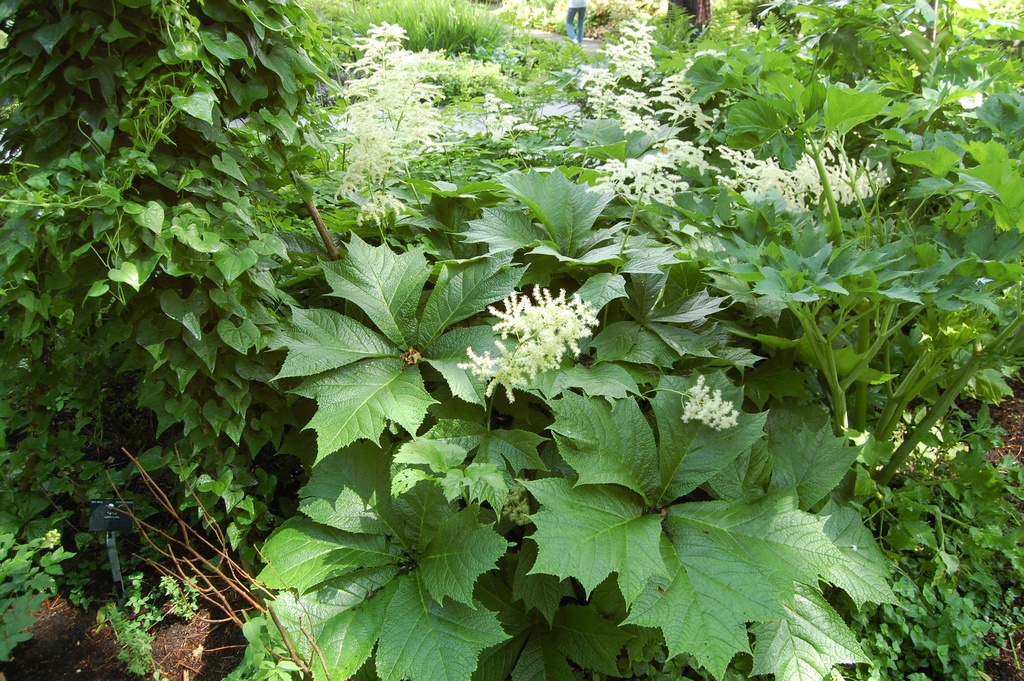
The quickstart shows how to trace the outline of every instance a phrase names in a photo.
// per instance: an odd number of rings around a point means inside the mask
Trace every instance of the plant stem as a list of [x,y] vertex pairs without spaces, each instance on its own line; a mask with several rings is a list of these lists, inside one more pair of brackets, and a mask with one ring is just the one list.
[[829,224],[828,237],[835,243],[840,243],[844,234],[836,200],[821,156],[823,146],[818,146],[808,139],[814,162],[819,175],[829,212],[828,220]]
[[988,347],[976,347],[971,358],[960,370],[952,382],[943,392],[922,420],[906,437],[889,462],[874,476],[876,484],[881,485],[888,484],[926,434],[947,411],[977,371],[985,358],[1001,351],[1004,343],[1021,329],[1024,317],[1018,316],[1011,321]]

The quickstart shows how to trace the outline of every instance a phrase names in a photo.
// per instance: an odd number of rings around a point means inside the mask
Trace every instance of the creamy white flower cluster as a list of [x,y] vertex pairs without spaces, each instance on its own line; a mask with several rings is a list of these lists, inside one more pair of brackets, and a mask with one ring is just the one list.
[[[738,191],[748,191],[758,196],[765,196],[774,191],[781,195],[789,206],[807,210],[819,201],[824,191],[813,157],[805,154],[797,162],[793,170],[783,169],[774,158],[760,160],[750,150],[736,150],[725,147],[719,147],[720,155],[732,164],[734,177],[723,176],[719,178],[722,184]],[[889,178],[881,164],[873,167],[849,161],[842,153],[826,146],[822,154],[827,176],[837,203],[850,204],[873,195],[878,188],[888,183]]]
[[510,103],[504,101],[491,93],[486,93],[483,105],[484,116],[482,122],[488,134],[493,142],[500,142],[509,134],[515,132],[535,132],[539,128],[526,122],[520,117],[512,113],[513,107]]
[[403,211],[405,206],[398,198],[386,192],[381,192],[374,195],[361,206],[357,218],[358,226],[371,225],[387,225]]
[[704,376],[700,376],[696,384],[688,392],[689,399],[685,402],[682,418],[683,422],[698,421],[716,430],[723,430],[738,425],[738,413],[733,404],[724,400],[720,390],[711,391],[706,385]]
[[388,174],[414,156],[411,152],[432,144],[441,129],[439,112],[432,106],[440,95],[440,87],[427,81],[439,69],[442,62],[439,56],[428,52],[414,53],[400,47],[407,36],[400,26],[385,24],[371,27],[367,36],[355,44],[364,53],[361,59],[347,65],[347,70],[358,76],[346,83],[345,96],[352,102],[346,109],[341,125],[342,141],[351,145],[346,154],[347,167],[342,189],[358,190],[380,184]]
[[[493,358],[489,351],[480,356],[470,347],[466,349],[470,362],[457,365],[481,379],[489,381],[485,394],[490,398],[498,385],[504,386],[510,402],[514,402],[513,389],[527,387],[538,374],[558,367],[567,350],[575,354],[580,353],[579,340],[589,336],[598,322],[592,305],[575,294],[568,300],[563,289],[556,298],[548,290],[535,286],[532,297],[514,292],[503,301],[504,312],[490,305],[489,311],[501,320],[492,329],[501,333],[501,340],[496,342],[500,355]],[[510,349],[504,342],[513,336],[518,343]]]
[[691,142],[672,139],[655,149],[638,158],[629,158],[625,162],[611,158],[598,169],[607,174],[597,181],[629,200],[650,202],[654,200],[672,206],[674,194],[689,190],[689,185],[677,174],[680,167],[709,171],[712,167],[705,160],[703,147],[695,145]]

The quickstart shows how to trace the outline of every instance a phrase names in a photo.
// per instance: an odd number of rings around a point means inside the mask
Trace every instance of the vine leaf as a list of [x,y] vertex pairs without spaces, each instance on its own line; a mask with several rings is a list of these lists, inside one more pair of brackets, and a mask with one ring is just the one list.
[[471,506],[452,516],[442,523],[423,551],[419,561],[422,581],[431,595],[438,603],[442,603],[445,596],[473,608],[473,586],[478,577],[494,567],[498,559],[505,554],[508,543],[490,527],[479,524],[477,508]]
[[352,319],[330,310],[312,309],[308,310],[292,307],[291,323],[278,333],[275,342],[277,348],[287,347],[288,353],[281,370],[275,378],[310,376],[347,365],[364,358],[396,356],[397,352],[394,346],[383,336]]
[[507,267],[512,258],[510,254],[479,261],[463,263],[448,263],[442,266],[437,282],[426,302],[420,322],[417,337],[417,345],[422,346],[430,345],[449,326],[480,312],[488,305],[508,295],[517,285],[523,274],[524,269]]
[[889,585],[890,573],[889,564],[879,548],[872,534],[863,524],[859,513],[851,507],[840,507],[830,500],[820,514],[828,517],[823,530],[839,549],[844,558],[828,570],[825,576],[831,583],[843,589],[859,608],[866,602],[881,603],[896,603],[896,598]]
[[316,430],[318,443],[317,461],[360,438],[366,438],[376,442],[389,420],[395,421],[413,435],[422,423],[428,407],[436,401],[426,392],[419,371],[407,367],[401,359],[384,358],[367,360],[339,368],[306,380],[293,392],[317,400],[318,410],[307,426]]
[[756,675],[773,673],[778,681],[823,681],[835,665],[868,662],[855,636],[836,612],[815,589],[798,586],[792,607],[786,606],[785,617],[775,621],[756,625],[753,629],[756,639],[752,674]]
[[386,618],[380,633],[376,661],[377,672],[384,681],[399,681],[403,679],[414,681],[469,681],[477,665],[480,652],[508,638],[493,612],[473,608],[458,602],[449,601],[443,606],[432,599],[424,580],[415,572],[402,579],[388,606]]
[[603,400],[583,397],[573,393],[567,393],[560,399],[550,403],[556,419],[550,430],[554,433],[562,458],[580,474],[577,485],[618,484],[647,498],[656,494],[659,480],[656,449],[652,431],[634,400],[620,400],[613,406]]
[[323,264],[325,276],[335,295],[351,301],[373,321],[381,332],[402,349],[413,345],[417,328],[416,317],[421,291],[431,272],[421,249],[416,249],[397,255],[386,245],[371,247],[354,234],[349,244],[347,258],[340,262]]
[[610,486],[589,486],[573,488],[563,479],[550,478],[523,483],[543,506],[533,518],[538,530],[532,536],[539,548],[537,561],[531,573],[551,574],[561,578],[576,577],[589,594],[613,572],[617,572],[620,589],[628,605],[637,596],[651,578],[665,575],[665,567],[659,548],[661,518],[656,514],[644,514],[644,506],[641,499],[627,490]]

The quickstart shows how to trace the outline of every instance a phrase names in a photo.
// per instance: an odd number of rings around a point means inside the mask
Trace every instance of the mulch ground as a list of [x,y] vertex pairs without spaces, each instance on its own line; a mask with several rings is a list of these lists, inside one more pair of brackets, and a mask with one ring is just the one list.
[[[0,663],[0,680],[13,681],[137,681],[142,678],[129,672],[118,658],[121,647],[109,626],[96,624],[97,610],[84,611],[76,608],[62,596],[46,601],[30,631],[34,634],[33,639],[18,646],[10,663]],[[243,653],[245,640],[238,629],[229,623],[212,623],[208,611],[202,609],[193,620],[185,623],[170,616],[154,628],[153,657],[165,681],[220,681],[236,668]]]
[[[1024,466],[1024,383],[1015,378],[1010,384],[1014,392],[1014,399],[1004,401],[1000,406],[991,408],[992,419],[1006,432],[1002,446],[989,453],[989,461],[997,465],[1007,456],[1013,457]],[[987,661],[984,671],[995,681],[1024,681],[1024,631],[1018,631],[1009,641],[1004,641],[1001,646],[1001,654],[998,658]]]

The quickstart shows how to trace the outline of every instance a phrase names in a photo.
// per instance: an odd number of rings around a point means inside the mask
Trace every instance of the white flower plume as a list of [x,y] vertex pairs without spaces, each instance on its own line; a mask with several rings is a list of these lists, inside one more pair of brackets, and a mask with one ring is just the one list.
[[[496,343],[501,355],[492,358],[490,351],[478,356],[471,347],[466,349],[470,361],[457,366],[470,371],[477,378],[489,381],[485,394],[490,398],[499,384],[505,388],[510,402],[514,402],[513,388],[525,389],[539,373],[558,367],[567,351],[577,355],[580,351],[579,340],[589,336],[598,323],[593,306],[575,294],[568,300],[563,289],[556,298],[548,289],[534,287],[532,297],[514,292],[503,301],[504,312],[490,305],[489,311],[500,320],[492,329],[501,333],[501,340]],[[512,348],[504,342],[514,337],[516,342]]]

